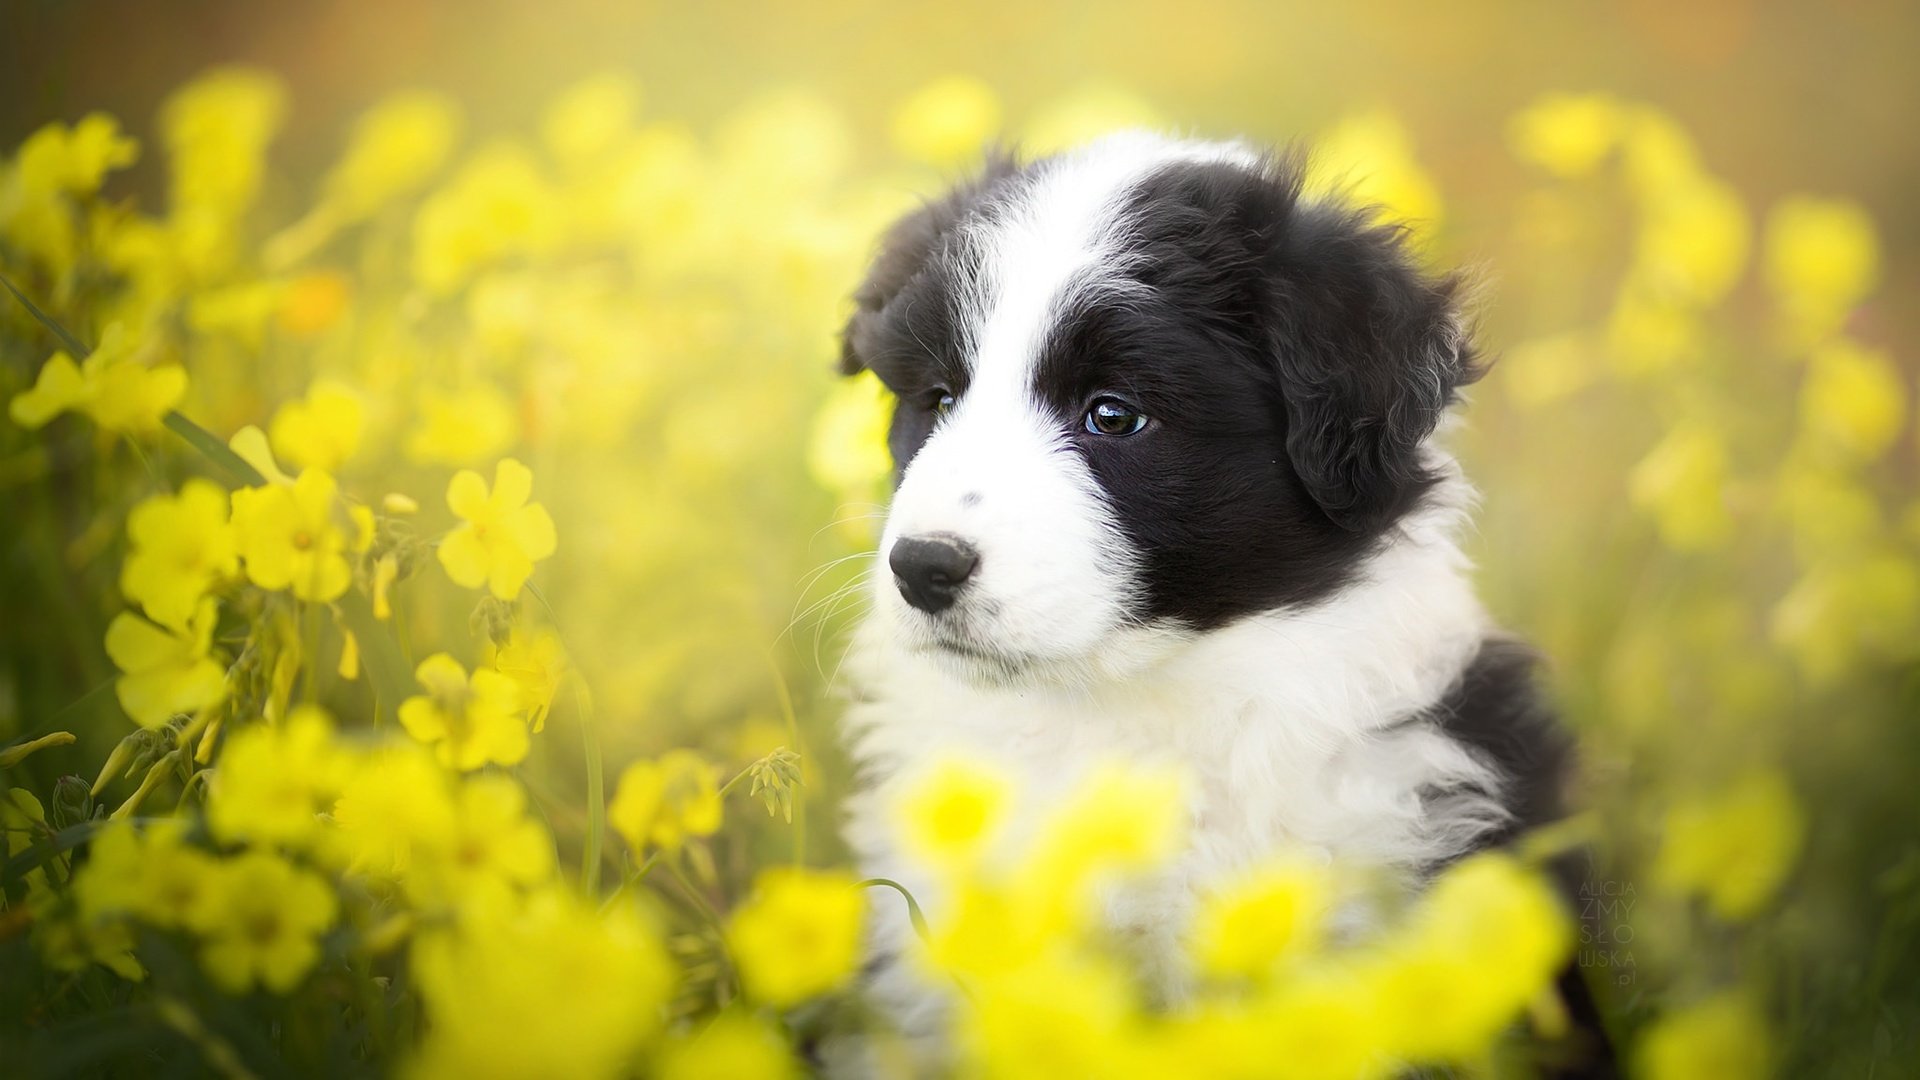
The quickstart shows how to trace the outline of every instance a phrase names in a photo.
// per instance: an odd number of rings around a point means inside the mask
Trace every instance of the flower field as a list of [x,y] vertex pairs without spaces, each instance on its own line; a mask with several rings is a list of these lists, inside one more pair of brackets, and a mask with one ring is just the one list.
[[[134,112],[36,116],[0,154],[0,825],[0,1071],[8,1075],[779,1077],[806,1075],[852,1047],[905,1070],[910,1053],[859,994],[860,935],[877,905],[911,906],[924,978],[954,991],[950,1072],[967,1076],[1394,1077],[1413,1065],[1522,1077],[1564,1052],[1570,1022],[1553,978],[1570,961],[1585,975],[1630,1073],[1659,1078],[1912,1075],[1920,1050],[1920,454],[1915,435],[1915,225],[1852,190],[1753,181],[1715,156],[1715,130],[1647,95],[1558,85],[1476,113],[1497,162],[1469,169],[1407,109],[1369,99],[1289,122],[1315,148],[1313,189],[1380,206],[1437,266],[1485,266],[1480,335],[1498,361],[1449,437],[1485,497],[1472,552],[1495,615],[1539,646],[1584,762],[1576,817],[1449,869],[1420,899],[1399,903],[1362,869],[1284,857],[1207,900],[1183,937],[1189,995],[1154,1001],[1098,912],[1106,884],[1160,866],[1179,845],[1183,776],[1117,766],[1080,789],[1017,851],[998,835],[1023,794],[980,762],[949,761],[897,808],[900,834],[947,889],[938,907],[850,869],[835,830],[852,775],[834,739],[844,632],[860,614],[890,477],[883,389],[832,374],[848,299],[882,229],[1006,138],[1035,154],[1127,125],[1194,127],[1199,106],[1113,78],[1030,92],[948,57],[873,103],[796,80],[736,80],[699,107],[657,108],[645,67],[572,73],[509,109],[447,89],[375,87],[327,125],[302,121],[301,80],[265,64],[207,64]],[[1354,902],[1379,906],[1379,928],[1356,934],[1337,915]],[[1236,55],[1219,78],[1250,82],[1260,58]],[[1570,897],[1554,889],[1553,862],[1577,864]]]

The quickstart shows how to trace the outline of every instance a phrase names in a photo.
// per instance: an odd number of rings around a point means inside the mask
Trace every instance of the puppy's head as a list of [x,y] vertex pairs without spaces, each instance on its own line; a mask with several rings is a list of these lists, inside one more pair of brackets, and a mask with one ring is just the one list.
[[1454,283],[1424,278],[1403,249],[1397,230],[1370,225],[1364,211],[1301,199],[1298,161],[1256,155],[1236,145],[1184,142],[1131,133],[1025,165],[998,159],[978,178],[901,220],[887,236],[844,334],[844,370],[872,369],[899,398],[890,433],[898,484],[881,547],[880,617],[903,643],[973,677],[998,680],[1127,669],[1165,643],[1254,613],[1314,602],[1343,587],[1433,482],[1422,448],[1457,388],[1475,373],[1454,305]]

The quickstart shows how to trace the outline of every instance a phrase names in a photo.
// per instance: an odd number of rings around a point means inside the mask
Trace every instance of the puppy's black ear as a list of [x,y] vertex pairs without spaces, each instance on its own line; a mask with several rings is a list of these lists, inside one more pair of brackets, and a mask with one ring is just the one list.
[[883,238],[867,277],[853,295],[854,310],[841,335],[840,371],[846,375],[856,374],[867,367],[862,348],[863,331],[899,292],[943,249],[956,225],[997,180],[1015,171],[1018,166],[1010,150],[991,149],[983,172],[905,215],[891,226]]
[[[1436,479],[1421,461],[1420,449],[1461,386],[1479,376],[1458,305],[1459,278],[1431,278],[1417,268],[1401,228],[1371,224],[1367,213],[1331,204],[1302,201],[1296,197],[1269,253],[1270,301],[1275,314],[1270,337],[1288,420],[1286,450],[1298,475],[1328,517],[1345,529],[1362,532],[1384,527],[1406,511]],[[1297,193],[1297,179],[1285,181]]]

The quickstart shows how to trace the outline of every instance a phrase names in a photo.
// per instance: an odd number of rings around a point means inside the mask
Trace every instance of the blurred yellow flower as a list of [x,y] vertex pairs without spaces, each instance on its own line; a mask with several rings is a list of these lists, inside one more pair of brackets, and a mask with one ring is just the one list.
[[603,158],[631,134],[642,96],[639,86],[628,76],[611,72],[588,77],[567,88],[546,109],[540,126],[543,142],[555,161],[565,168],[578,170]]
[[1201,972],[1217,977],[1259,979],[1271,974],[1278,966],[1316,950],[1331,906],[1333,884],[1329,870],[1300,856],[1268,863],[1206,895],[1192,925],[1192,952]]
[[529,749],[528,729],[518,710],[519,690],[512,680],[492,669],[478,668],[470,676],[452,656],[442,652],[424,659],[415,671],[418,681],[428,693],[406,699],[399,707],[399,719],[412,737],[434,747],[442,765],[467,772],[490,763],[513,765],[524,759]]
[[544,891],[522,905],[491,905],[468,912],[456,930],[424,937],[414,948],[411,962],[425,1002],[430,1031],[409,1074],[423,1078],[539,1078],[560,1076],[590,1080],[629,1075],[635,1054],[656,1035],[675,971],[657,936],[632,905],[616,905],[601,913],[569,892],[558,888]]
[[279,330],[295,338],[314,338],[335,325],[348,308],[354,295],[352,281],[341,273],[322,270],[302,274],[285,283],[278,292],[275,314]]
[[160,120],[163,138],[170,153],[174,204],[210,209],[236,218],[252,204],[264,174],[264,151],[280,125],[286,109],[286,91],[276,76],[256,69],[231,67],[210,71],[169,96],[162,104]]
[[514,144],[498,143],[482,149],[457,170],[452,179],[425,199],[414,221],[413,273],[420,283],[436,294],[447,295],[466,284],[476,272],[503,260],[545,253],[559,236],[564,202],[527,150]]
[[156,495],[142,501],[131,510],[126,523],[131,547],[120,575],[121,590],[128,599],[139,604],[154,622],[177,629],[185,626],[207,592],[238,571],[236,540],[229,522],[228,492],[209,481],[195,478],[185,482],[176,495]]
[[206,921],[200,963],[214,983],[230,993],[242,993],[256,985],[283,995],[296,987],[320,959],[319,935],[333,924],[337,908],[336,896],[326,881],[269,851],[248,851],[221,865],[215,892],[214,914]]
[[909,789],[899,804],[898,820],[909,851],[936,865],[953,870],[970,866],[982,853],[1003,822],[1011,797],[1011,786],[1006,778],[975,762],[950,758],[940,763]]
[[859,963],[864,900],[852,877],[844,872],[778,866],[760,873],[750,897],[732,913],[727,930],[727,943],[739,970],[744,992],[754,1000],[783,1009],[839,988],[851,978]]
[[1663,189],[1656,198],[1645,200],[1631,273],[1660,301],[1706,306],[1720,301],[1738,281],[1747,264],[1751,242],[1751,227],[1744,202],[1732,185],[1704,176]]
[[220,914],[217,891],[221,869],[217,858],[187,843],[191,822],[178,818],[158,820],[138,825],[125,819],[108,822],[90,842],[88,861],[74,879],[81,916],[96,922],[128,915],[161,928],[195,930],[209,927]]
[[1638,1048],[1637,1059],[1640,1074],[1650,1080],[1760,1080],[1772,1074],[1773,1027],[1748,997],[1735,993],[1725,993],[1669,1011],[1651,1025]]
[[1508,127],[1508,142],[1518,158],[1536,165],[1560,178],[1576,178],[1591,174],[1613,150],[1619,138],[1621,112],[1619,104],[1606,94],[1563,94],[1545,94],[1513,118]]
[[116,682],[117,697],[129,716],[144,727],[158,727],[176,714],[190,714],[221,701],[227,693],[225,666],[210,653],[218,606],[212,598],[202,598],[191,617],[177,628],[161,627],[130,612],[121,612],[109,625],[105,641],[106,652],[123,673]]
[[342,158],[326,176],[323,185],[330,208],[347,221],[364,217],[395,199],[415,193],[444,165],[457,137],[460,124],[459,107],[446,96],[428,91],[413,90],[392,94],[357,118]]
[[1628,478],[1628,494],[1633,505],[1654,517],[1664,543],[1678,551],[1699,551],[1717,549],[1731,537],[1734,522],[1724,495],[1729,481],[1728,453],[1723,436],[1712,428],[1697,424],[1674,427],[1634,468]]
[[491,650],[490,662],[495,669],[513,680],[520,693],[519,706],[535,733],[542,732],[554,698],[567,671],[567,658],[559,636],[545,626],[533,631],[517,624],[511,630],[507,642]]
[[388,744],[365,756],[352,770],[333,809],[337,846],[330,854],[348,869],[381,877],[404,873],[414,865],[416,853],[448,849],[455,834],[455,808],[448,774],[423,747],[405,742]]
[[121,323],[108,325],[94,351],[78,364],[66,351],[56,352],[42,367],[33,387],[11,398],[8,413],[15,423],[30,430],[39,429],[64,411],[80,412],[105,430],[121,434],[150,434],[158,429],[164,416],[183,398],[189,381],[183,368],[176,365],[148,366],[133,357],[135,346]]
[[1806,830],[1805,816],[1786,776],[1774,769],[1759,769],[1744,774],[1719,791],[1676,801],[1663,821],[1660,848],[1651,872],[1657,885],[1672,892],[1702,895],[1715,914],[1727,920],[1744,920],[1757,914],[1777,893],[1796,862]]
[[729,1010],[718,1015],[700,1031],[671,1040],[662,1052],[659,1073],[661,1080],[789,1080],[803,1075],[782,1031],[753,1014]]
[[952,167],[978,162],[999,130],[1001,119],[1000,102],[991,87],[977,78],[955,75],[929,81],[904,99],[893,111],[890,128],[893,146],[905,156],[937,166]]
[[[1259,1027],[1258,1050],[1266,1059],[1288,1062],[1288,1076],[1311,1080],[1381,1080],[1399,1074],[1401,1063],[1391,1049],[1408,1041],[1409,1029],[1395,1024],[1400,1018],[1379,1008],[1374,987],[1353,973],[1337,968],[1311,971],[1280,986],[1270,1002],[1261,1003],[1252,1013]],[[1471,985],[1473,969],[1454,967],[1448,973],[1455,979]],[[1440,985],[1432,988],[1444,997],[1458,989],[1472,990],[1471,986]]]
[[512,402],[498,389],[487,383],[476,383],[456,392],[425,390],[420,401],[421,423],[406,437],[406,455],[414,461],[427,464],[462,465],[496,455],[513,442],[517,428]]
[[1873,349],[1843,338],[1832,340],[1817,348],[1810,358],[1799,402],[1802,422],[1808,432],[1820,445],[1840,451],[1846,458],[1871,461],[1888,451],[1902,430],[1911,391],[1899,369],[1884,351]]
[[499,461],[491,493],[481,475],[466,469],[454,475],[447,491],[447,506],[464,521],[443,538],[438,547],[437,558],[455,583],[470,588],[485,586],[500,600],[515,600],[537,562],[551,556],[557,548],[553,521],[542,504],[528,502],[532,488],[532,471],[513,458]]
[[1549,884],[1509,855],[1488,852],[1465,859],[1442,874],[1406,924],[1393,930],[1382,950],[1372,960],[1380,988],[1379,1022],[1392,1034],[1392,1044],[1410,1061],[1453,1061],[1469,1059],[1491,1041],[1536,996],[1547,988],[1574,945],[1571,923]]
[[418,849],[403,884],[416,903],[453,906],[496,901],[499,890],[531,887],[550,879],[555,868],[552,840],[541,823],[529,817],[525,789],[507,776],[482,774],[461,783],[455,798],[451,831]]
[[1414,227],[1416,236],[1432,235],[1443,215],[1443,204],[1436,185],[1416,159],[1411,136],[1398,118],[1385,110],[1347,116],[1315,141],[1304,190],[1308,197],[1318,199],[1340,198],[1376,210],[1393,221]]
[[1185,834],[1188,816],[1185,778],[1176,772],[1118,763],[1100,768],[1079,783],[1063,805],[1047,819],[1027,859],[1026,873],[1036,883],[1044,881],[1041,892],[1071,898],[1090,880],[1105,873],[1147,870],[1171,855]]
[[1774,609],[1770,630],[1774,640],[1789,650],[1811,683],[1825,687],[1870,659],[1910,662],[1920,651],[1920,565],[1908,554],[1885,551],[1845,551],[1811,566]]
[[654,760],[643,759],[630,764],[620,775],[607,819],[637,854],[652,845],[674,851],[689,838],[713,835],[721,826],[723,809],[713,766],[692,750],[675,749]]
[[14,164],[19,182],[30,191],[87,196],[97,192],[108,173],[129,166],[139,157],[139,142],[122,134],[117,119],[107,114],[94,111],[70,127],[57,121],[39,128],[20,145]]
[[335,473],[357,448],[364,424],[364,408],[358,395],[338,380],[322,378],[314,381],[305,398],[286,402],[275,414],[268,430],[275,453],[297,468]]
[[253,723],[230,733],[220,752],[207,799],[206,811],[209,830],[223,843],[250,842],[304,849],[319,835],[322,825],[320,814],[331,808],[345,782],[354,762],[335,741],[332,720],[325,711],[313,705],[300,705],[280,724]]
[[1025,959],[1014,967],[975,978],[957,1021],[963,1074],[1022,1080],[1050,1080],[1061,1077],[1147,1077],[1130,1067],[1136,1014],[1123,970],[1105,959],[1052,951]]
[[1797,338],[1810,341],[1840,328],[1854,308],[1875,289],[1881,273],[1879,244],[1873,221],[1865,209],[1851,200],[1791,195],[1772,206],[1765,224],[1764,267],[1767,283],[1794,324]]
[[337,484],[330,474],[318,469],[306,469],[292,484],[270,483],[263,486],[236,490],[232,495],[233,525],[249,580],[267,590],[291,589],[298,599],[322,603],[331,602],[347,590],[353,577],[346,559],[347,538],[335,520]]

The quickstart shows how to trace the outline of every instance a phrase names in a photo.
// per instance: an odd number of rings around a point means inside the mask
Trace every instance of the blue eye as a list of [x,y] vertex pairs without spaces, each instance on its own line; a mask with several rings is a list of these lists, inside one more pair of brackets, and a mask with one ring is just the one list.
[[932,407],[934,414],[938,417],[943,417],[951,412],[955,404],[955,396],[948,392],[941,392],[937,397]]
[[1149,419],[1133,406],[1117,398],[1105,397],[1095,400],[1084,417],[1085,430],[1093,434],[1121,437],[1136,434],[1145,427]]

